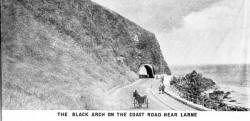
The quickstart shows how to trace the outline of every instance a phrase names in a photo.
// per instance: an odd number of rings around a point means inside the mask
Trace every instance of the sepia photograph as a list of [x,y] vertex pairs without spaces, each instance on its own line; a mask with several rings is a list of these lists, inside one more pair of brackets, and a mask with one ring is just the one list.
[[[145,113],[146,116],[183,117],[197,117],[199,111],[214,112],[250,112],[250,106],[250,4],[249,0],[1,0],[1,92],[1,111],[28,110],[38,111],[53,110],[64,110],[69,111],[78,110],[79,112],[69,114],[58,112],[58,116],[78,116],[88,115],[80,111],[134,111],[128,116],[143,115],[135,112],[142,111],[149,111],[153,113]],[[155,111],[167,111],[170,113],[154,113]],[[170,111],[186,111],[180,113]],[[103,115],[99,113],[95,115]]]

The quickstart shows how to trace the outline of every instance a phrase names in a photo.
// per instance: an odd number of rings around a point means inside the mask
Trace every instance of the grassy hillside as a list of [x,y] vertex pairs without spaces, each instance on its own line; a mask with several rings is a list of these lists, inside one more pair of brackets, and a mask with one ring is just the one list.
[[2,89],[3,109],[100,109],[105,108],[105,92],[113,87],[127,84],[137,79],[136,72],[141,63],[150,63],[154,65],[157,73],[171,73],[163,57],[158,43],[153,34],[145,30],[116,13],[106,9],[88,0],[2,0],[1,9],[1,46],[2,68]]

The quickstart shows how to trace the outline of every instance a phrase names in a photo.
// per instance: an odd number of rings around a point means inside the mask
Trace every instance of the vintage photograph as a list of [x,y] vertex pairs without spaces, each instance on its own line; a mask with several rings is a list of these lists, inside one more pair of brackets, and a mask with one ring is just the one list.
[[164,111],[250,111],[250,21],[250,1],[246,0],[1,0],[1,56],[2,110],[114,110],[145,111],[149,110]]

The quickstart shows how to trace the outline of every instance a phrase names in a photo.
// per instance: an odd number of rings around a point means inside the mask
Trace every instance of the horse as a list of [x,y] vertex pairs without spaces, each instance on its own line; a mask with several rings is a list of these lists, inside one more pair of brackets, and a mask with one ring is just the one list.
[[159,86],[159,94],[163,93],[161,94],[163,94],[165,90],[165,88],[164,84],[163,84]]
[[139,108],[141,108],[143,103],[148,103],[147,100],[147,96],[146,95],[142,96],[141,97],[137,90],[136,89],[133,93],[133,95],[134,99],[138,102],[139,106]]

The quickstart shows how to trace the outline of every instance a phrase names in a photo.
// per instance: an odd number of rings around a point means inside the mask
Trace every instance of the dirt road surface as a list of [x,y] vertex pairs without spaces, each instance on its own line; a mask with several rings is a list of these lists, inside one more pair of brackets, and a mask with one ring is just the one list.
[[[109,91],[107,93],[104,100],[105,100],[105,105],[106,105],[105,109],[114,110],[168,110],[185,111],[190,110],[188,111],[197,110],[180,102],[174,99],[168,95],[166,94],[159,94],[158,88],[160,84],[160,80],[152,79],[139,79],[133,83],[125,86],[123,87],[115,87]],[[139,92],[140,95],[147,95],[149,102],[149,108],[146,108],[146,105],[143,105],[142,108],[134,108],[133,101],[133,97],[132,95],[135,89]]]

